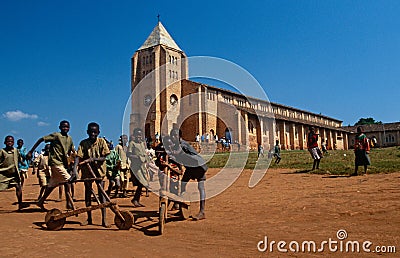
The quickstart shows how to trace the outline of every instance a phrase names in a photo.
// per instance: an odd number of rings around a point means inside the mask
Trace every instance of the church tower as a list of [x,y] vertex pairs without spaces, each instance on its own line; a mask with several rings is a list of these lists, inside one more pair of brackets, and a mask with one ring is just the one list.
[[[159,21],[141,47],[136,51],[131,59],[131,100],[130,133],[132,134],[134,128],[138,127],[144,129],[145,135],[153,139],[156,132],[165,134],[169,132],[177,121],[179,113],[179,100],[181,97],[182,87],[181,80],[188,78],[188,66],[185,53],[178,46],[160,21]],[[167,110],[176,110],[176,112],[167,112]]]

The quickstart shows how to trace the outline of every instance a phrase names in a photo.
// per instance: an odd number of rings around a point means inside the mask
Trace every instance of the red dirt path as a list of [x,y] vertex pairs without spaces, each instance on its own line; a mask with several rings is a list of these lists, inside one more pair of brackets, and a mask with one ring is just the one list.
[[[312,241],[319,243],[330,238],[337,241],[336,232],[341,229],[347,230],[347,240],[362,242],[368,240],[374,243],[371,249],[378,245],[393,246],[397,247],[397,258],[400,252],[400,173],[383,174],[354,177],[331,177],[298,173],[288,170],[274,170],[270,169],[260,183],[253,190],[247,187],[251,171],[245,170],[236,182],[223,193],[207,201],[206,208],[207,219],[200,221],[172,221],[166,224],[164,236],[157,235],[157,223],[158,197],[152,193],[149,198],[141,197],[146,208],[133,208],[129,198],[116,200],[122,209],[131,211],[137,217],[136,224],[128,231],[117,230],[114,224],[109,230],[100,226],[100,211],[94,211],[94,226],[83,227],[78,224],[86,219],[85,214],[67,219],[67,223],[61,231],[48,231],[43,224],[45,213],[39,211],[34,204],[22,212],[15,212],[17,206],[12,204],[16,199],[13,189],[0,193],[1,257],[49,257],[59,256],[82,257],[251,257],[259,256],[280,257],[308,257],[321,256],[321,253],[297,252],[280,253],[275,245],[273,251],[259,252],[256,244],[267,236],[269,241]],[[34,200],[38,193],[39,187],[35,176],[30,175],[24,188],[24,200],[29,202]],[[378,257],[378,253],[357,253],[329,252],[327,245],[322,255],[338,257]],[[66,203],[55,203],[56,193],[52,193],[46,208],[57,207],[63,209]],[[83,207],[83,190],[80,184],[77,188],[78,206]],[[113,223],[114,216],[108,209],[108,222]],[[218,172],[211,168],[208,172],[209,177]],[[198,210],[198,204],[193,204],[193,214]],[[396,254],[386,254],[381,257],[396,257]]]

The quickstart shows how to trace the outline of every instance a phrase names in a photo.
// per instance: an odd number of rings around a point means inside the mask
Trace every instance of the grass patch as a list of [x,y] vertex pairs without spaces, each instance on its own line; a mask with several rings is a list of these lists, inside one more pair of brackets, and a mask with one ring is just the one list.
[[[233,167],[239,168],[244,166],[246,169],[263,168],[267,168],[270,160],[266,156],[259,159],[257,157],[257,152],[251,152],[247,153],[232,153],[228,164],[229,153],[217,153],[213,156],[209,155],[204,155],[205,158],[210,160],[206,164],[211,168],[221,168],[225,166],[235,168]],[[323,174],[344,175],[352,173],[354,170],[354,159],[355,159],[353,150],[330,150],[321,161],[319,170],[313,171],[313,173]],[[400,172],[400,147],[391,147],[389,148],[373,148],[370,153],[371,165],[368,169],[368,173],[383,173]],[[306,150],[283,150],[281,153],[282,160],[278,165],[274,164],[274,157],[269,168],[281,168],[296,169],[299,171],[306,171],[312,168],[313,161],[308,151]],[[364,170],[360,166],[359,171]]]

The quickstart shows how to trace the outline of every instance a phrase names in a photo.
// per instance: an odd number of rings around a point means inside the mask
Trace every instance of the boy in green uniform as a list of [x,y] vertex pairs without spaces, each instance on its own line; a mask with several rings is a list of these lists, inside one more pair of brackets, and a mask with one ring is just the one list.
[[112,143],[108,142],[107,141],[110,152],[110,153],[106,158],[107,173],[107,177],[109,180],[109,184],[108,188],[107,193],[110,196],[112,190],[115,186],[115,193],[114,198],[118,197],[118,193],[119,189],[121,186],[120,173],[121,159],[116,150],[112,148]]
[[[93,122],[88,124],[87,130],[88,138],[81,141],[78,148],[77,157],[79,157],[79,162],[83,161],[87,159],[97,159],[90,162],[89,164],[95,174],[96,178],[104,178],[106,174],[106,164],[105,160],[106,156],[110,154],[110,151],[105,140],[102,138],[98,138],[99,132],[100,134],[99,125]],[[85,201],[86,207],[91,206],[92,182],[86,180],[85,185]],[[93,178],[89,168],[85,165],[80,168],[82,174],[81,177],[82,179]],[[108,228],[111,226],[106,222],[106,208],[101,209],[102,215],[102,226]],[[88,216],[87,221],[80,225],[84,226],[93,224],[91,211],[87,212]],[[103,203],[105,202],[105,198],[99,188],[98,193],[100,202]],[[104,189],[104,180],[102,180],[100,184]]]
[[[47,210],[44,207],[44,202],[54,189],[56,187],[63,183],[70,182],[71,177],[67,170],[68,166],[68,156],[73,154],[75,152],[72,139],[68,134],[70,127],[70,123],[66,120],[61,121],[59,126],[60,132],[55,132],[39,139],[28,153],[27,158],[31,160],[32,154],[39,145],[43,142],[50,143],[49,158],[49,165],[51,169],[51,177],[42,197],[38,201],[37,205],[43,210]],[[72,209],[72,204],[67,200],[67,209]],[[65,184],[65,189],[66,195],[70,188],[68,184]]]
[[16,194],[18,202],[18,211],[29,206],[29,205],[22,202],[22,189],[20,181],[20,175],[18,167],[18,162],[23,162],[21,156],[19,152],[14,146],[14,137],[9,135],[5,137],[4,143],[6,147],[0,150],[0,191],[15,187],[16,191]]

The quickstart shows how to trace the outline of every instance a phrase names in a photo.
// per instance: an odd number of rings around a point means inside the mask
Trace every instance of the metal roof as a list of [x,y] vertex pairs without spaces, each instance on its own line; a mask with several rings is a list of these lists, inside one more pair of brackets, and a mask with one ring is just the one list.
[[156,25],[151,33],[143,44],[138,50],[140,50],[152,47],[159,45],[164,45],[180,51],[182,51],[176,43],[172,38],[160,21],[159,21],[157,25]]

